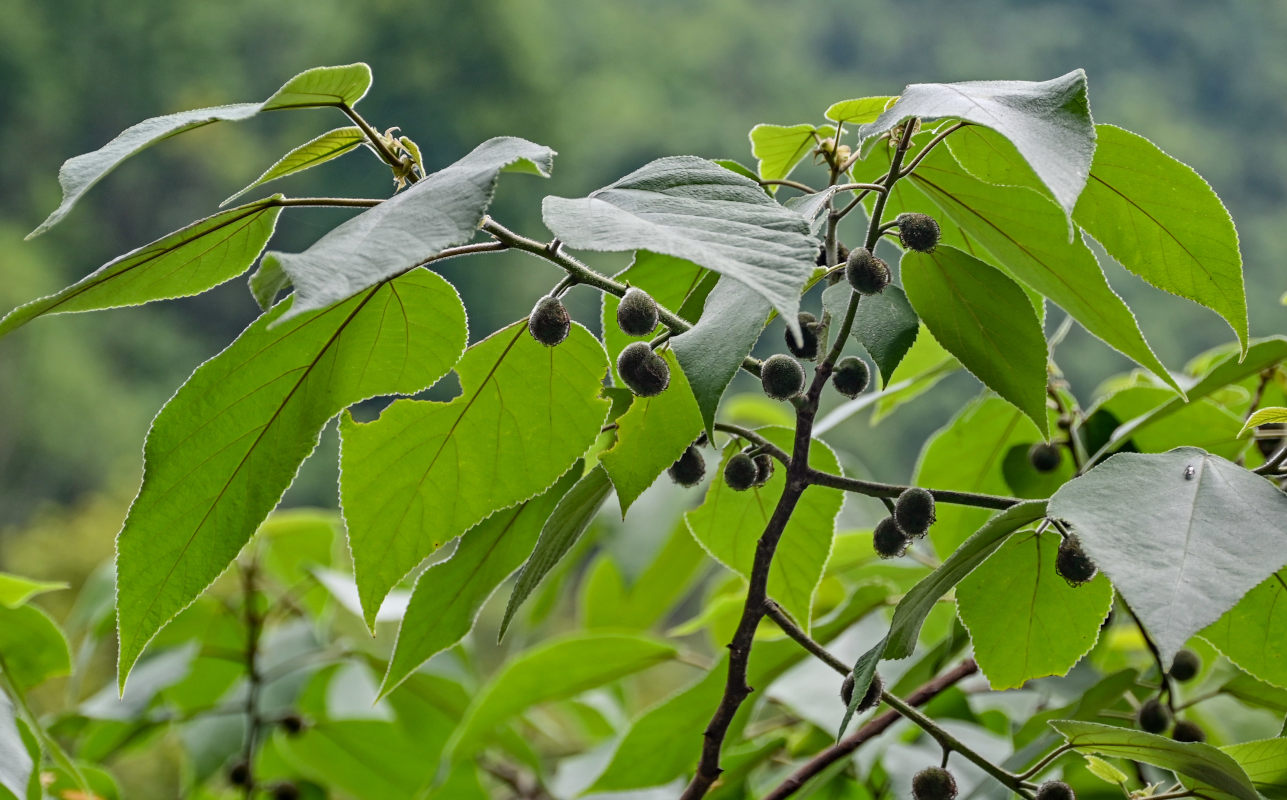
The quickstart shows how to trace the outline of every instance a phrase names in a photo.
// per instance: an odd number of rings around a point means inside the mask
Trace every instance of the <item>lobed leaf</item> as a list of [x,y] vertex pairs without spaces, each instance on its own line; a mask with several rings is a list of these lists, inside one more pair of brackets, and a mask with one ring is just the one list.
[[433,384],[457,362],[466,340],[464,309],[453,288],[437,275],[421,270],[372,288],[344,303],[281,323],[292,303],[288,299],[254,322],[223,352],[200,367],[159,413],[146,440],[144,481],[117,540],[118,622],[120,631],[119,680],[121,686],[145,645],[171,618],[195,599],[230,563],[278,501],[313,448],[325,423],[350,404],[379,394],[412,394]]

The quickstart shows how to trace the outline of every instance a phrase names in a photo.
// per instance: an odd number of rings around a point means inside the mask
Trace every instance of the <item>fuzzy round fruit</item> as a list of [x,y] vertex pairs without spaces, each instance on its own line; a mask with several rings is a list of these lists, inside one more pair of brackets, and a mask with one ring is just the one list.
[[295,783],[288,781],[279,781],[272,786],[270,794],[272,800],[299,800],[301,793],[298,787]]
[[547,295],[538,300],[531,313],[528,323],[529,333],[539,342],[547,346],[555,346],[562,342],[567,336],[570,330],[571,318],[566,308],[558,298]]
[[874,295],[883,292],[891,280],[891,272],[886,262],[875,256],[865,247],[853,249],[846,262],[845,276],[853,289],[863,295]]
[[804,387],[805,375],[803,367],[796,359],[784,354],[775,354],[764,361],[761,368],[761,379],[764,392],[771,398],[779,400],[787,400],[800,394]]
[[1175,656],[1169,671],[1170,676],[1178,681],[1185,682],[1194,678],[1200,670],[1202,665],[1200,657],[1191,650],[1182,649]]
[[905,552],[910,540],[897,524],[893,516],[882,519],[876,526],[873,537],[873,546],[876,553],[882,558],[890,558],[902,556]]
[[705,473],[705,460],[699,448],[691,444],[672,465],[668,468],[667,473],[673,482],[684,487],[692,487],[701,481]]
[[726,484],[735,491],[745,491],[753,486],[758,476],[758,469],[753,458],[745,453],[740,452],[731,457],[724,468],[723,475]]
[[305,720],[300,714],[291,712],[281,717],[278,723],[288,736],[293,737],[299,735],[305,728],[307,724]]
[[[825,267],[830,266],[827,262],[827,251],[825,245],[819,249],[815,262],[818,267]],[[838,264],[843,264],[848,257],[850,251],[844,244],[837,242],[837,248]]]
[[798,320],[801,336],[801,343],[797,344],[795,337],[788,329],[785,333],[786,344],[791,353],[797,357],[811,360],[817,357],[820,327],[815,316],[808,312],[799,312]]
[[914,775],[912,781],[912,792],[915,800],[953,800],[957,794],[957,785],[955,779],[949,771],[940,767],[933,766],[924,769]]
[[900,244],[906,249],[922,252],[932,252],[938,243],[940,236],[940,226],[931,216],[921,213],[903,213],[896,218],[895,222],[898,227]]
[[651,397],[659,394],[667,388],[670,378],[669,367],[665,360],[654,352],[646,342],[633,342],[625,347],[618,358],[617,364],[618,372],[622,379],[635,395],[643,397]]
[[[874,707],[878,704],[884,688],[883,680],[878,673],[874,673],[872,680],[858,705],[854,710],[859,713]],[[841,691],[841,698],[847,708],[852,701],[855,682],[853,674],[849,673],[842,682]]]
[[836,362],[832,377],[832,385],[841,394],[847,397],[853,398],[862,393],[868,386],[870,379],[870,372],[865,360],[855,356],[847,356]]
[[1171,720],[1169,709],[1158,698],[1154,697],[1145,701],[1138,710],[1136,716],[1136,721],[1140,729],[1148,733],[1161,734],[1170,726]]
[[1093,579],[1097,572],[1097,568],[1084,552],[1076,535],[1070,535],[1062,541],[1058,549],[1055,566],[1058,574],[1062,577],[1072,586],[1079,586]]
[[659,319],[658,305],[647,292],[632,286],[623,295],[618,306],[616,314],[618,324],[622,331],[630,336],[647,336],[656,329]]
[[919,537],[925,534],[936,518],[935,502],[931,492],[919,487],[910,487],[901,493],[895,502],[894,518],[899,528],[909,537]]
[[1181,720],[1176,722],[1172,732],[1172,739],[1178,742],[1204,742],[1206,739],[1206,735],[1202,728],[1192,721],[1186,720]]
[[757,469],[757,473],[754,486],[764,486],[772,476],[774,469],[774,465],[773,458],[766,453],[762,453],[754,456],[753,460]]
[[228,771],[227,776],[230,783],[235,786],[248,786],[252,778],[251,770],[249,764],[245,761],[238,761],[231,766]]
[[1043,442],[1036,442],[1029,448],[1027,456],[1030,464],[1037,472],[1048,473],[1058,468],[1062,460],[1062,452],[1059,446]]
[[1074,791],[1070,785],[1062,781],[1054,780],[1046,781],[1039,785],[1035,793],[1035,800],[1076,800],[1076,796]]

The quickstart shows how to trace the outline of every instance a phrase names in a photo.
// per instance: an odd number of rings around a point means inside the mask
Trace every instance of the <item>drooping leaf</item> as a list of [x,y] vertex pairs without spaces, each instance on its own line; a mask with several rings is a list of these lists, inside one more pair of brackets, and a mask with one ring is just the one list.
[[1284,800],[1287,796],[1287,738],[1278,738],[1238,743],[1219,748],[1226,754],[1232,757],[1245,771],[1258,792],[1269,800]]
[[435,274],[419,269],[326,310],[277,325],[291,305],[288,299],[254,322],[223,353],[201,366],[158,415],[146,440],[144,481],[118,539],[120,656],[118,680],[122,683],[147,642],[221,573],[276,504],[315,444],[326,422],[347,406],[374,395],[417,392],[433,384],[454,365],[466,343],[464,309],[453,288]]
[[95,310],[143,304],[151,301],[196,295],[235,277],[249,268],[273,234],[280,209],[280,194],[200,220],[109,262],[77,282],[53,294],[16,308],[0,320],[0,337],[42,315]]
[[827,118],[842,124],[854,124],[861,125],[873,122],[898,98],[887,96],[873,96],[840,101],[830,106],[824,114]]
[[[844,501],[841,490],[811,485],[801,496],[783,533],[769,572],[768,594],[776,600],[798,621],[807,628],[812,615],[814,595],[830,553],[835,531],[835,520]],[[694,537],[714,558],[734,572],[749,579],[757,544],[785,487],[785,468],[777,463],[772,478],[763,486],[736,493],[721,478],[711,481],[702,505],[684,515]],[[839,472],[839,464],[833,451],[824,443],[815,441],[810,450],[810,465],[817,469],[833,473]],[[790,450],[793,435],[790,428],[762,428],[757,431],[780,447]],[[718,466],[711,465],[712,472],[720,474],[727,459],[740,450],[730,445]]]
[[1101,625],[1112,604],[1112,588],[1102,574],[1083,586],[1071,587],[1054,571],[1059,536],[1025,534],[1013,536],[957,586],[956,595],[959,616],[969,630],[975,657],[994,690],[1018,688],[1031,679],[1067,673],[1096,643]]
[[958,249],[940,246],[930,253],[906,252],[900,262],[901,276],[911,304],[932,335],[975,376],[989,388],[1024,412],[1037,425],[1045,439],[1049,436],[1045,401],[1046,397],[1048,351],[1041,324],[1021,288],[1000,271]]
[[569,697],[673,658],[677,651],[669,644],[642,636],[597,633],[569,635],[549,642],[515,657],[499,670],[476,695],[447,748],[448,757],[453,760],[467,759],[480,749],[498,725],[534,705],[551,700]]
[[335,227],[302,253],[270,252],[295,286],[297,301],[284,319],[346,299],[371,286],[403,272],[445,249],[468,242],[473,237],[492,198],[500,172],[517,171],[549,176],[555,151],[520,138],[498,136],[483,143],[459,161],[422,179],[403,192]]
[[646,250],[686,259],[745,285],[779,311],[792,331],[796,331],[800,291],[814,271],[817,246],[804,219],[768,197],[757,184],[706,160],[689,156],[661,158],[582,199],[546,197],[543,204],[544,223],[569,247],[603,251]]
[[1281,407],[1266,407],[1258,409],[1248,418],[1240,431],[1239,436],[1256,427],[1272,423],[1287,423],[1287,408]]
[[546,576],[575,545],[607,498],[612,488],[610,479],[601,463],[579,479],[563,497],[545,522],[536,545],[515,582],[498,635],[503,637],[514,615],[528,597]]
[[631,504],[675,461],[696,438],[703,425],[702,415],[684,373],[677,364],[674,354],[668,350],[660,353],[670,367],[670,386],[658,396],[636,398],[628,411],[617,420],[617,442],[599,457],[614,486],[623,518]]
[[295,76],[264,102],[233,104],[193,110],[147,119],[127,129],[98,150],[71,158],[59,168],[59,181],[63,194],[61,204],[27,238],[35,237],[47,231],[67,215],[76,202],[95,184],[126,159],[154,144],[176,134],[215,122],[247,120],[260,112],[285,109],[353,105],[365,94],[371,83],[371,69],[363,63],[342,66],[313,68]]
[[293,149],[271,166],[254,181],[222,202],[221,207],[249,191],[257,187],[277,179],[301,172],[343,155],[355,149],[365,141],[365,136],[360,128],[352,126],[331,130]]
[[713,436],[714,417],[723,393],[760,336],[770,312],[771,305],[748,286],[724,275],[710,292],[699,320],[691,329],[670,340],[670,345],[698,403],[708,435]]
[[883,639],[858,658],[852,671],[855,680],[854,703],[846,712],[838,736],[842,736],[854,713],[854,707],[869,687],[880,659],[904,659],[913,653],[922,626],[939,599],[954,587],[998,549],[1014,532],[1046,515],[1046,501],[1032,500],[1021,502],[996,514],[982,527],[947,557],[941,565],[907,592],[895,607],[889,631]]
[[1193,301],[1220,314],[1233,329],[1245,353],[1248,334],[1247,306],[1237,232],[1228,211],[1208,184],[1191,167],[1171,157],[1146,138],[1111,125],[1097,125],[1098,142],[1088,182],[1074,213],[1074,220],[1118,262],[1154,286]]
[[1203,637],[1240,667],[1261,680],[1283,689],[1287,689],[1287,568],[1272,574],[1239,600],[1234,606],[1201,632]]
[[544,347],[529,334],[522,320],[471,346],[457,366],[463,393],[447,403],[412,400],[399,400],[386,408],[378,420],[361,425],[347,416],[341,419],[341,495],[360,594],[368,625],[386,593],[430,553],[494,513],[538,494],[569,469],[597,437],[610,403],[598,397],[606,367],[602,346],[584,328],[574,324],[567,339],[556,347]]
[[542,526],[559,501],[578,479],[578,471],[572,470],[541,495],[492,515],[462,535],[456,551],[450,558],[432,565],[417,578],[380,691],[384,695],[398,686],[408,675],[433,656],[460,641],[472,628],[482,606],[502,582],[519,567],[535,545]]
[[1251,589],[1287,563],[1287,529],[1280,523],[1287,518],[1287,496],[1267,481],[1230,462],[1200,450],[1184,447],[1162,454],[1119,453],[1062,487],[1050,500],[1050,516],[1068,521],[1089,557],[1106,574],[1150,634],[1167,663],[1191,636],[1220,617]]
[[887,386],[894,371],[915,342],[919,329],[920,321],[908,300],[906,293],[898,286],[889,286],[880,294],[863,298],[853,326],[853,334],[872,357],[880,373],[882,386]]
[[977,81],[946,84],[915,84],[907,86],[896,103],[873,122],[859,128],[859,141],[864,143],[890,131],[901,122],[914,117],[926,122],[942,119],[959,119],[996,130],[1011,142],[1050,189],[1065,212],[1070,216],[1086,183],[1095,149],[1096,131],[1091,119],[1084,72],[1079,69],[1048,81]]
[[[834,135],[834,128],[827,126],[820,129],[808,123],[789,126],[762,124],[756,125],[749,133],[752,153],[758,160],[759,177],[764,180],[781,180],[787,178],[800,161],[816,147],[820,139]],[[772,191],[775,187],[767,187]]]
[[7,573],[0,572],[0,606],[10,609],[15,609],[23,605],[33,597],[48,592],[66,589],[68,585],[63,582],[56,582],[38,581]]
[[1068,242],[1064,233],[1067,223],[1055,205],[1029,189],[992,186],[965,173],[942,147],[929,154],[909,180],[961,227],[965,234],[985,248],[999,266],[1021,283],[1025,284],[1071,314],[1086,330],[1145,367],[1178,390],[1178,385],[1146,343],[1131,311],[1112,290],[1092,252],[1079,240]]
[[291,286],[289,278],[282,269],[279,260],[270,254],[262,258],[257,269],[253,272],[248,280],[248,288],[262,311],[267,311],[274,305],[279,294]]
[[16,608],[0,607],[0,671],[23,692],[53,677],[70,674],[71,669],[70,653],[66,639],[56,623],[43,610],[31,605],[23,605]]
[[1178,742],[1168,738],[1135,730],[1098,723],[1072,720],[1056,720],[1049,723],[1078,751],[1138,761],[1173,771],[1179,775],[1189,787],[1222,800],[1260,800],[1246,772],[1232,757],[1211,745],[1195,742]]

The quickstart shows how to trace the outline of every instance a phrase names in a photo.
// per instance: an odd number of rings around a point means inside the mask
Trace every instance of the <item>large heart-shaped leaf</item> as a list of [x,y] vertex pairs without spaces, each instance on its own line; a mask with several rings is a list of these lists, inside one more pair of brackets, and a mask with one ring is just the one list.
[[287,300],[252,324],[225,351],[200,367],[159,413],[146,440],[144,481],[117,541],[120,683],[148,641],[222,572],[277,503],[317,441],[324,424],[345,407],[376,394],[415,393],[433,384],[455,364],[466,342],[464,309],[453,288],[434,273],[419,269],[332,308],[278,325],[291,303]]
[[1219,748],[1225,753],[1233,758],[1245,771],[1259,793],[1270,800],[1287,800],[1287,738],[1278,738],[1238,743]]
[[429,554],[497,511],[527,499],[554,483],[594,443],[610,404],[598,396],[607,367],[602,346],[581,325],[574,325],[567,339],[556,347],[545,347],[530,335],[523,320],[471,346],[457,366],[463,393],[448,403],[401,399],[387,407],[377,421],[361,424],[345,416],[341,421],[341,496],[362,604],[369,626],[386,593]]
[[551,197],[544,198],[543,215],[546,224],[569,247],[603,251],[645,250],[683,258],[742,283],[777,309],[793,332],[798,330],[799,293],[814,271],[817,245],[803,217],[770,199],[758,184],[707,160],[690,156],[661,158],[582,199]]
[[1079,537],[1087,554],[1108,576],[1144,626],[1168,663],[1191,636],[1220,617],[1251,589],[1287,563],[1287,496],[1266,480],[1226,460],[1188,446],[1162,454],[1120,453],[1060,488],[1050,500],[1050,515],[1067,521]]
[[154,144],[179,133],[221,121],[243,121],[263,111],[302,108],[353,105],[365,94],[371,83],[371,70],[364,62],[342,66],[313,68],[297,75],[262,103],[242,103],[191,110],[147,119],[130,127],[100,149],[68,159],[59,169],[59,180],[63,193],[61,204],[27,238],[38,236],[57,224],[89,189],[129,157]]
[[915,84],[907,86],[896,103],[873,122],[859,128],[859,141],[864,142],[888,132],[901,122],[913,117],[926,121],[953,118],[992,128],[1010,140],[1048,187],[1066,213],[1070,215],[1086,182],[1095,149],[1095,132],[1088,104],[1085,73],[1079,69],[1052,80],[1041,82],[1015,81],[980,81],[943,84]]
[[459,161],[418,181],[407,190],[337,226],[300,254],[270,252],[296,287],[297,300],[286,318],[341,301],[446,249],[466,242],[473,237],[491,200],[499,174],[505,171],[522,171],[547,177],[552,167],[554,150],[515,137],[497,137],[484,142]]

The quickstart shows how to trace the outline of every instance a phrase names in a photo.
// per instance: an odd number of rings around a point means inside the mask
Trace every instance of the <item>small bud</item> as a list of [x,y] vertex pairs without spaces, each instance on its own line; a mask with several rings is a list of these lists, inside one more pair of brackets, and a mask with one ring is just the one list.
[[1202,728],[1195,723],[1189,720],[1181,720],[1176,722],[1172,732],[1172,740],[1179,742],[1205,742],[1206,735]]
[[850,398],[856,397],[866,389],[870,380],[870,371],[865,361],[855,356],[847,356],[836,362],[832,377],[832,385],[841,394]]
[[633,342],[624,348],[618,358],[617,369],[622,379],[635,395],[643,397],[650,397],[658,395],[668,387],[670,378],[669,367],[665,360],[654,352],[646,342]]
[[900,242],[905,249],[928,253],[934,250],[940,239],[940,226],[931,216],[921,213],[903,213],[896,218],[895,223],[898,227]]
[[757,487],[765,485],[772,476],[774,469],[774,465],[773,458],[767,454],[762,453],[754,456],[753,460],[757,469],[757,473],[755,481],[753,485]]
[[914,800],[954,800],[957,794],[957,787],[955,779],[950,772],[940,767],[928,767],[915,774],[912,780],[912,789]]
[[1032,467],[1037,471],[1043,473],[1051,472],[1058,468],[1062,459],[1062,452],[1059,446],[1042,442],[1036,442],[1028,450],[1028,459]]
[[622,331],[630,336],[645,336],[650,334],[656,329],[659,319],[658,305],[649,294],[635,287],[630,287],[625,293],[619,303],[616,314],[618,324]]
[[794,334],[788,329],[785,333],[786,344],[791,353],[797,357],[811,360],[817,357],[819,340],[818,336],[820,327],[815,316],[808,312],[799,312],[798,320],[801,336],[801,344],[797,344]]
[[280,781],[273,784],[270,793],[272,800],[298,800],[301,796],[300,790],[295,783],[288,781]]
[[1200,670],[1202,665],[1200,657],[1193,650],[1182,649],[1175,656],[1169,671],[1170,676],[1179,682],[1185,682],[1194,678]]
[[873,538],[873,546],[876,553],[882,558],[890,558],[903,556],[910,540],[897,524],[894,517],[890,516],[883,519],[875,526]]
[[529,332],[539,342],[547,346],[555,346],[562,342],[567,336],[570,330],[571,318],[566,308],[558,298],[547,295],[538,300],[531,313],[528,323]]
[[300,714],[292,712],[284,715],[279,719],[279,724],[288,736],[297,736],[304,730],[307,724],[305,720]]
[[229,783],[235,786],[249,786],[252,780],[251,767],[246,761],[242,760],[233,764],[229,769],[227,775]]
[[901,493],[895,502],[894,518],[899,528],[909,537],[919,537],[924,535],[936,518],[935,502],[931,493],[923,488],[910,487]]
[[804,387],[805,375],[803,368],[797,360],[785,354],[776,354],[763,361],[761,369],[761,379],[764,392],[771,398],[779,400],[788,400],[800,394]]
[[[837,253],[838,259],[837,264],[844,264],[849,256],[849,249],[842,243],[837,243]],[[820,248],[816,260],[816,265],[820,267],[825,267],[834,266],[827,263],[827,251],[825,246]],[[838,276],[830,276],[829,282],[834,285],[839,280]]]
[[735,491],[745,491],[753,486],[758,475],[758,469],[754,461],[749,455],[739,452],[730,458],[724,468],[723,475],[726,484]]
[[1084,552],[1076,535],[1070,535],[1061,542],[1057,553],[1055,566],[1058,574],[1062,577],[1072,586],[1079,586],[1093,579],[1097,572],[1097,568]]
[[673,482],[684,487],[692,487],[701,481],[705,473],[705,460],[699,448],[691,444],[672,465],[668,468],[667,473]]
[[1148,733],[1161,734],[1170,726],[1171,718],[1169,710],[1158,698],[1154,697],[1145,701],[1137,711],[1136,720],[1140,729]]
[[1074,791],[1070,785],[1062,781],[1056,780],[1046,781],[1039,785],[1035,793],[1035,800],[1076,800],[1076,796]]
[[846,263],[846,277],[852,288],[863,295],[874,295],[883,292],[891,280],[891,272],[885,261],[875,256],[865,246],[851,251]]

